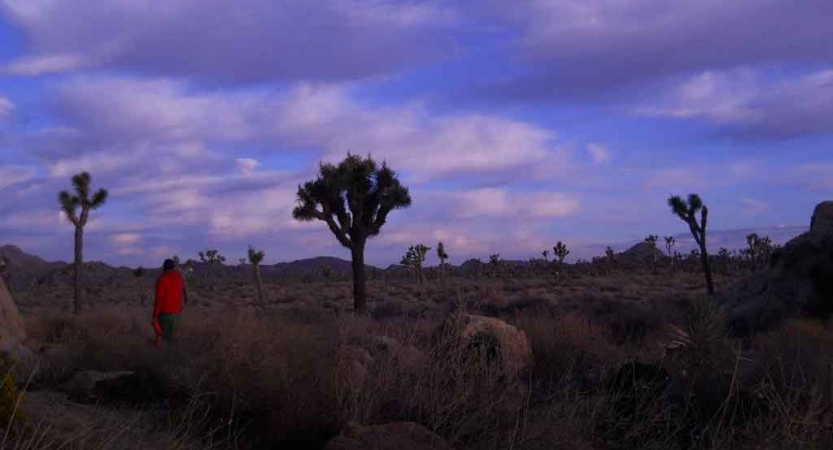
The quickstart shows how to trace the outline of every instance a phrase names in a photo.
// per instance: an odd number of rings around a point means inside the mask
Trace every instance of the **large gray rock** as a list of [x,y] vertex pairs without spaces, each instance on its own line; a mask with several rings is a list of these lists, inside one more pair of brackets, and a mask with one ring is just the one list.
[[774,254],[769,268],[733,286],[720,297],[721,304],[727,309],[730,325],[737,334],[742,335],[766,329],[793,315],[804,315],[828,320],[833,310],[833,202],[825,202],[815,208],[810,231],[795,238]]
[[333,439],[325,446],[324,450],[448,450],[452,449],[444,439],[418,424],[410,422],[399,422],[382,425],[372,426],[364,426],[352,424],[348,425],[342,434]]

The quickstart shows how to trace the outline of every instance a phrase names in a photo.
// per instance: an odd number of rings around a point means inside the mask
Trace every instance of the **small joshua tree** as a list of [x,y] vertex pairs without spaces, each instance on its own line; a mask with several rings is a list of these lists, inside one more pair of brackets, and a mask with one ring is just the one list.
[[[678,196],[673,196],[668,199],[668,204],[671,208],[673,213],[688,225],[693,236],[700,249],[700,256],[706,281],[707,291],[710,296],[714,296],[715,293],[706,241],[706,232],[708,216],[708,209],[697,194],[691,194],[686,201]],[[700,217],[699,224],[696,217],[697,212],[700,212]]]
[[724,247],[720,247],[718,254],[718,260],[720,264],[720,269],[723,274],[728,274],[730,270],[731,260],[732,262],[732,256],[730,251]]
[[502,262],[500,258],[500,253],[496,254],[491,254],[489,257],[489,263],[491,270],[492,276],[497,276],[498,273],[502,265]]
[[305,221],[319,220],[325,222],[340,244],[350,249],[352,258],[354,310],[360,314],[366,313],[364,252],[367,240],[379,234],[391,211],[408,207],[412,204],[408,189],[402,186],[395,173],[383,162],[380,168],[370,156],[365,158],[347,153],[347,158],[337,165],[327,164],[320,164],[318,178],[299,187],[297,195],[299,204],[293,211],[293,216],[296,220]]
[[198,255],[202,263],[206,263],[210,265],[218,265],[226,263],[226,258],[222,255],[215,249],[211,249],[204,252],[199,252]]
[[145,307],[146,301],[146,296],[144,286],[144,267],[140,266],[132,271],[134,277],[136,278],[139,290],[140,296],[140,305]]
[[744,250],[750,262],[750,267],[753,272],[768,265],[772,254],[774,250],[771,239],[766,236],[762,238],[757,235],[757,233],[750,233],[746,238],[748,248]]
[[676,240],[674,236],[665,236],[664,238],[665,242],[665,246],[666,250],[671,262],[672,268],[672,272],[676,272],[677,267],[676,263],[677,259],[675,256],[674,248],[676,244]]
[[605,250],[605,256],[607,260],[608,266],[608,271],[612,273],[615,263],[615,253],[611,246],[607,246]]
[[409,247],[406,253],[403,257],[401,263],[411,269],[414,275],[414,278],[417,283],[422,284],[425,278],[423,270],[423,266],[427,253],[431,248],[421,244],[418,245]]
[[248,251],[248,262],[252,265],[256,283],[259,303],[261,307],[265,307],[265,299],[262,279],[259,267],[265,256],[265,252],[261,250],[256,250],[249,244]]
[[449,256],[445,250],[444,245],[440,240],[437,246],[437,256],[440,262],[440,277],[442,285],[445,286],[446,282],[446,277],[447,261],[449,258]]
[[334,275],[334,271],[330,266],[325,264],[321,264],[318,269],[318,273],[324,278],[326,285],[329,285]]
[[91,195],[91,176],[86,171],[73,176],[71,180],[75,190],[75,195],[71,194],[67,191],[61,191],[58,198],[62,210],[75,229],[74,242],[74,279],[73,312],[77,314],[81,308],[82,298],[83,239],[83,230],[88,221],[90,211],[98,208],[104,204],[108,197],[108,192],[104,189],[100,189]]
[[557,270],[559,274],[563,268],[564,261],[570,253],[566,245],[559,240],[553,248],[553,255],[557,260]]
[[545,250],[541,252],[544,259],[545,263],[548,263],[549,250]]
[[657,272],[657,244],[659,237],[656,235],[650,235],[645,238],[645,242],[649,244],[651,250],[651,254],[649,258],[651,265],[652,271],[655,275]]

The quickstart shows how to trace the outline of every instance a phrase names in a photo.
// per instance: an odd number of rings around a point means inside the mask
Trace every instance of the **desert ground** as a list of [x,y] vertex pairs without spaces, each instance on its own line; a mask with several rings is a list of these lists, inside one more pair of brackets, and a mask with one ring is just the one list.
[[[266,280],[266,305],[259,305],[249,272],[225,266],[222,276],[189,276],[189,299],[176,342],[160,350],[154,348],[148,300],[134,277],[99,279],[88,287],[85,308],[76,317],[63,311],[61,299],[71,295],[68,285],[52,280],[13,293],[28,332],[27,345],[39,356],[38,371],[20,384],[2,448],[36,449],[219,448],[378,449],[443,448],[468,449],[833,449],[833,336],[816,317],[794,317],[763,332],[738,337],[729,333],[725,311],[706,295],[701,271],[676,270],[661,261],[655,273],[649,266],[604,266],[600,271],[568,265],[557,271],[453,273],[444,281],[431,272],[423,284],[406,276],[378,275],[368,281],[369,315],[352,315],[351,282],[315,278]],[[748,269],[716,272],[716,287],[721,292],[752,274]],[[466,334],[471,327],[484,333]]]

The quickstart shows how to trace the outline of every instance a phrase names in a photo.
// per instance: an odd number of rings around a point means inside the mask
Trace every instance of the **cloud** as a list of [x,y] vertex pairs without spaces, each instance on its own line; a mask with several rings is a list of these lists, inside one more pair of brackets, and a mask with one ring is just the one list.
[[765,212],[769,209],[769,205],[765,202],[758,200],[748,198],[744,198],[740,200],[744,206],[743,213],[746,215],[758,215]]
[[604,164],[610,161],[611,157],[611,154],[608,148],[603,145],[594,143],[587,144],[587,151],[594,163],[598,165],[600,164]]
[[4,189],[18,183],[24,183],[34,178],[36,171],[34,167],[28,166],[11,165],[7,166],[0,166],[0,189]]
[[373,0],[358,2],[350,0],[325,0],[317,2],[298,0],[254,0],[241,4],[215,0],[176,0],[163,3],[140,0],[93,0],[70,4],[53,0],[8,0],[0,8],[0,13],[22,32],[28,52],[5,68],[10,73],[32,75],[88,69],[123,70],[153,75],[197,77],[210,82],[250,83],[312,79],[329,80],[361,78],[388,73],[418,62],[434,60],[448,54],[456,46],[450,37],[457,20],[455,13],[438,2]]
[[586,99],[651,84],[666,77],[708,70],[720,71],[747,66],[763,66],[779,64],[823,64],[833,62],[833,48],[825,43],[833,40],[833,27],[829,27],[829,18],[833,13],[833,4],[825,0],[738,0],[727,6],[722,0],[708,0],[693,2],[671,2],[664,0],[617,1],[613,0],[521,0],[512,2],[490,0],[476,3],[495,22],[504,24],[519,36],[510,50],[530,67],[521,75],[494,84],[481,91],[483,95],[511,100],[528,101],[556,98]]
[[121,233],[119,234],[115,234],[110,237],[111,242],[118,246],[129,247],[141,241],[142,237],[139,233]]
[[0,95],[0,120],[8,119],[12,115],[15,105],[8,99]]
[[[354,99],[349,87],[302,83],[280,91],[254,92],[245,91],[207,92],[196,91],[187,83],[163,79],[111,78],[73,79],[56,90],[55,108],[66,123],[63,130],[32,146],[50,152],[55,148],[78,148],[52,160],[51,171],[55,176],[64,176],[99,161],[98,171],[113,171],[135,166],[138,162],[156,159],[178,165],[183,160],[199,159],[202,166],[212,163],[211,146],[233,143],[285,147],[317,153],[327,160],[341,159],[349,151],[362,154],[369,153],[398,167],[405,167],[412,182],[449,178],[461,174],[474,175],[535,168],[555,161],[559,156],[555,133],[525,122],[481,114],[433,114],[420,104],[397,106],[368,106]],[[113,146],[130,147],[133,151],[102,158]],[[245,157],[235,164],[251,164]],[[63,145],[55,146],[55,139],[61,140]],[[111,94],[101,97],[102,90]]]
[[664,98],[655,103],[638,107],[635,112],[642,115],[701,120],[713,123],[725,133],[735,136],[752,139],[783,139],[806,135],[829,133],[833,132],[833,70],[817,71],[797,77],[770,81],[760,73],[746,70],[725,72],[705,72],[688,78],[664,94]]
[[565,194],[548,192],[511,192],[507,190],[487,188],[454,194],[456,206],[453,213],[458,218],[496,217],[513,218],[520,220],[527,218],[559,218],[574,215],[579,209],[580,203],[578,199]]
[[649,174],[643,183],[644,190],[662,190],[671,193],[676,192],[689,191],[693,192],[702,188],[705,184],[704,180],[701,174],[697,169],[691,168],[672,168],[656,170]]

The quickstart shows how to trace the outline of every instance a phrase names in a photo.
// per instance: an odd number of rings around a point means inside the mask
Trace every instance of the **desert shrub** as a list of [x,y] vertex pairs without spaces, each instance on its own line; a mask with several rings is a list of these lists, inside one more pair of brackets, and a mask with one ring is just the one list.
[[552,395],[553,391],[569,385],[582,390],[597,389],[601,378],[607,367],[615,364],[621,357],[607,329],[591,322],[578,311],[562,315],[554,319],[537,314],[525,314],[519,317],[517,326],[526,333],[531,345],[535,361],[532,375],[533,387],[536,395],[547,396]]
[[608,326],[613,341],[620,345],[628,343],[636,344],[641,342],[653,332],[659,329],[661,322],[655,311],[651,311],[636,303],[611,300],[599,300],[582,305],[582,309],[592,321]]

